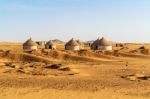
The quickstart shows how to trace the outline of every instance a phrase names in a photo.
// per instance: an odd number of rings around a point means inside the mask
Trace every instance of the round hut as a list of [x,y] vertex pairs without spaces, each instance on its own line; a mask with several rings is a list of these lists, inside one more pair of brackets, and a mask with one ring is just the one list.
[[80,49],[83,50],[84,48],[84,43],[79,40],[76,40],[79,45]]
[[45,46],[46,49],[56,49],[56,45],[52,42],[54,41],[51,41],[51,40],[47,42]]
[[27,40],[23,45],[23,50],[28,51],[37,50],[38,48],[37,43],[31,38]]
[[77,42],[77,41],[72,38],[70,41],[65,44],[65,49],[68,50],[80,50],[80,46]]
[[112,45],[110,41],[107,41],[103,36],[101,39],[97,39],[96,42],[95,40],[91,46],[91,49],[96,50],[112,50]]
[[38,41],[36,42],[38,46],[38,49],[44,49],[45,47],[45,43],[46,45],[45,41]]

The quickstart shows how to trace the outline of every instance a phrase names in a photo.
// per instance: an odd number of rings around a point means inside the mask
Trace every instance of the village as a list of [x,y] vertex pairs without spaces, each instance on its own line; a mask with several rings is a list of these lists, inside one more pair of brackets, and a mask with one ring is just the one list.
[[150,99],[150,24],[150,0],[0,0],[0,99]]
[[[146,44],[138,43],[140,44],[132,43],[115,43],[102,37],[95,40],[88,42],[82,42],[73,38],[67,42],[63,42],[59,40],[41,41],[37,41],[32,38],[29,39],[23,43],[0,43],[0,88],[3,92],[0,98],[5,96],[6,93],[8,98],[10,94],[16,98],[13,99],[19,99],[18,97],[22,97],[26,95],[26,97],[32,97],[33,93],[35,97],[43,97],[46,99],[51,99],[52,96],[55,99],[64,99],[60,97],[68,96],[72,99],[78,99],[78,97],[84,97],[83,99],[91,99],[89,97],[94,97],[92,99],[98,99],[104,95],[105,95],[105,99],[122,99],[117,97],[123,96],[127,99],[127,98],[132,99],[138,94],[140,98],[139,99],[149,99],[150,77],[150,71],[149,67],[150,61],[150,44]],[[21,94],[22,90],[25,93],[31,92],[31,96],[27,96],[28,94]],[[4,90],[5,85],[8,89]],[[16,94],[12,94],[15,90]],[[138,92],[134,91],[138,89]],[[68,95],[72,94],[72,96]]]
[[[42,42],[37,42],[35,41],[31,38],[27,40],[23,45],[23,50],[26,51],[30,51],[44,48],[47,49],[53,49],[53,50],[57,49],[57,45],[51,40],[47,42],[44,42],[40,41]],[[107,40],[103,37],[100,39],[99,38],[92,43],[88,43],[87,45],[89,46],[91,50],[97,50],[110,51],[114,49],[112,49],[113,43]],[[72,50],[76,51],[80,50],[84,50],[85,49],[84,45],[85,47],[85,43],[81,42],[79,41],[81,40],[75,40],[72,38],[71,40],[67,42],[64,46],[65,50]]]

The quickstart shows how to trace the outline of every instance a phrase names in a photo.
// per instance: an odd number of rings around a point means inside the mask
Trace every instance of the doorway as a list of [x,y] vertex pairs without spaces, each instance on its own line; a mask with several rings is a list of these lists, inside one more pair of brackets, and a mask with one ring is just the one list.
[[52,45],[49,45],[49,49],[52,49]]
[[98,46],[96,46],[96,50],[98,50]]

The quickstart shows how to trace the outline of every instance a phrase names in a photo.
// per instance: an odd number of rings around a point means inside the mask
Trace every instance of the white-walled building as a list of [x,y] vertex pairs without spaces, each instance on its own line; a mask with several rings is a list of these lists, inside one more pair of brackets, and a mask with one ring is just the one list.
[[77,41],[72,38],[72,39],[65,44],[65,49],[68,50],[80,50],[80,46]]
[[84,48],[84,43],[79,40],[76,40],[80,47],[80,50],[83,50]]
[[101,39],[97,39],[96,42],[95,40],[91,46],[91,49],[94,50],[112,50],[112,45],[110,41],[107,41],[103,36]]
[[28,51],[37,50],[38,48],[37,43],[31,38],[27,40],[23,45],[23,49],[24,51]]
[[56,46],[51,40],[47,42],[45,46],[46,49],[56,49]]

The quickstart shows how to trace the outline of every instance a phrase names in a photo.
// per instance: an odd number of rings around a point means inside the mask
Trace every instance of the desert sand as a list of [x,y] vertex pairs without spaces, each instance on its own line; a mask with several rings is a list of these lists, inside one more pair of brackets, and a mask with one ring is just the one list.
[[92,51],[87,48],[89,50],[75,51],[67,51],[63,50],[63,45],[59,44],[60,49],[54,50],[41,50],[29,52],[22,52],[22,43],[0,43],[0,99],[150,99],[150,67],[149,69],[150,63],[150,52],[149,54],[150,44],[128,44],[122,47],[114,47],[112,51],[104,51],[106,52],[98,51]]

